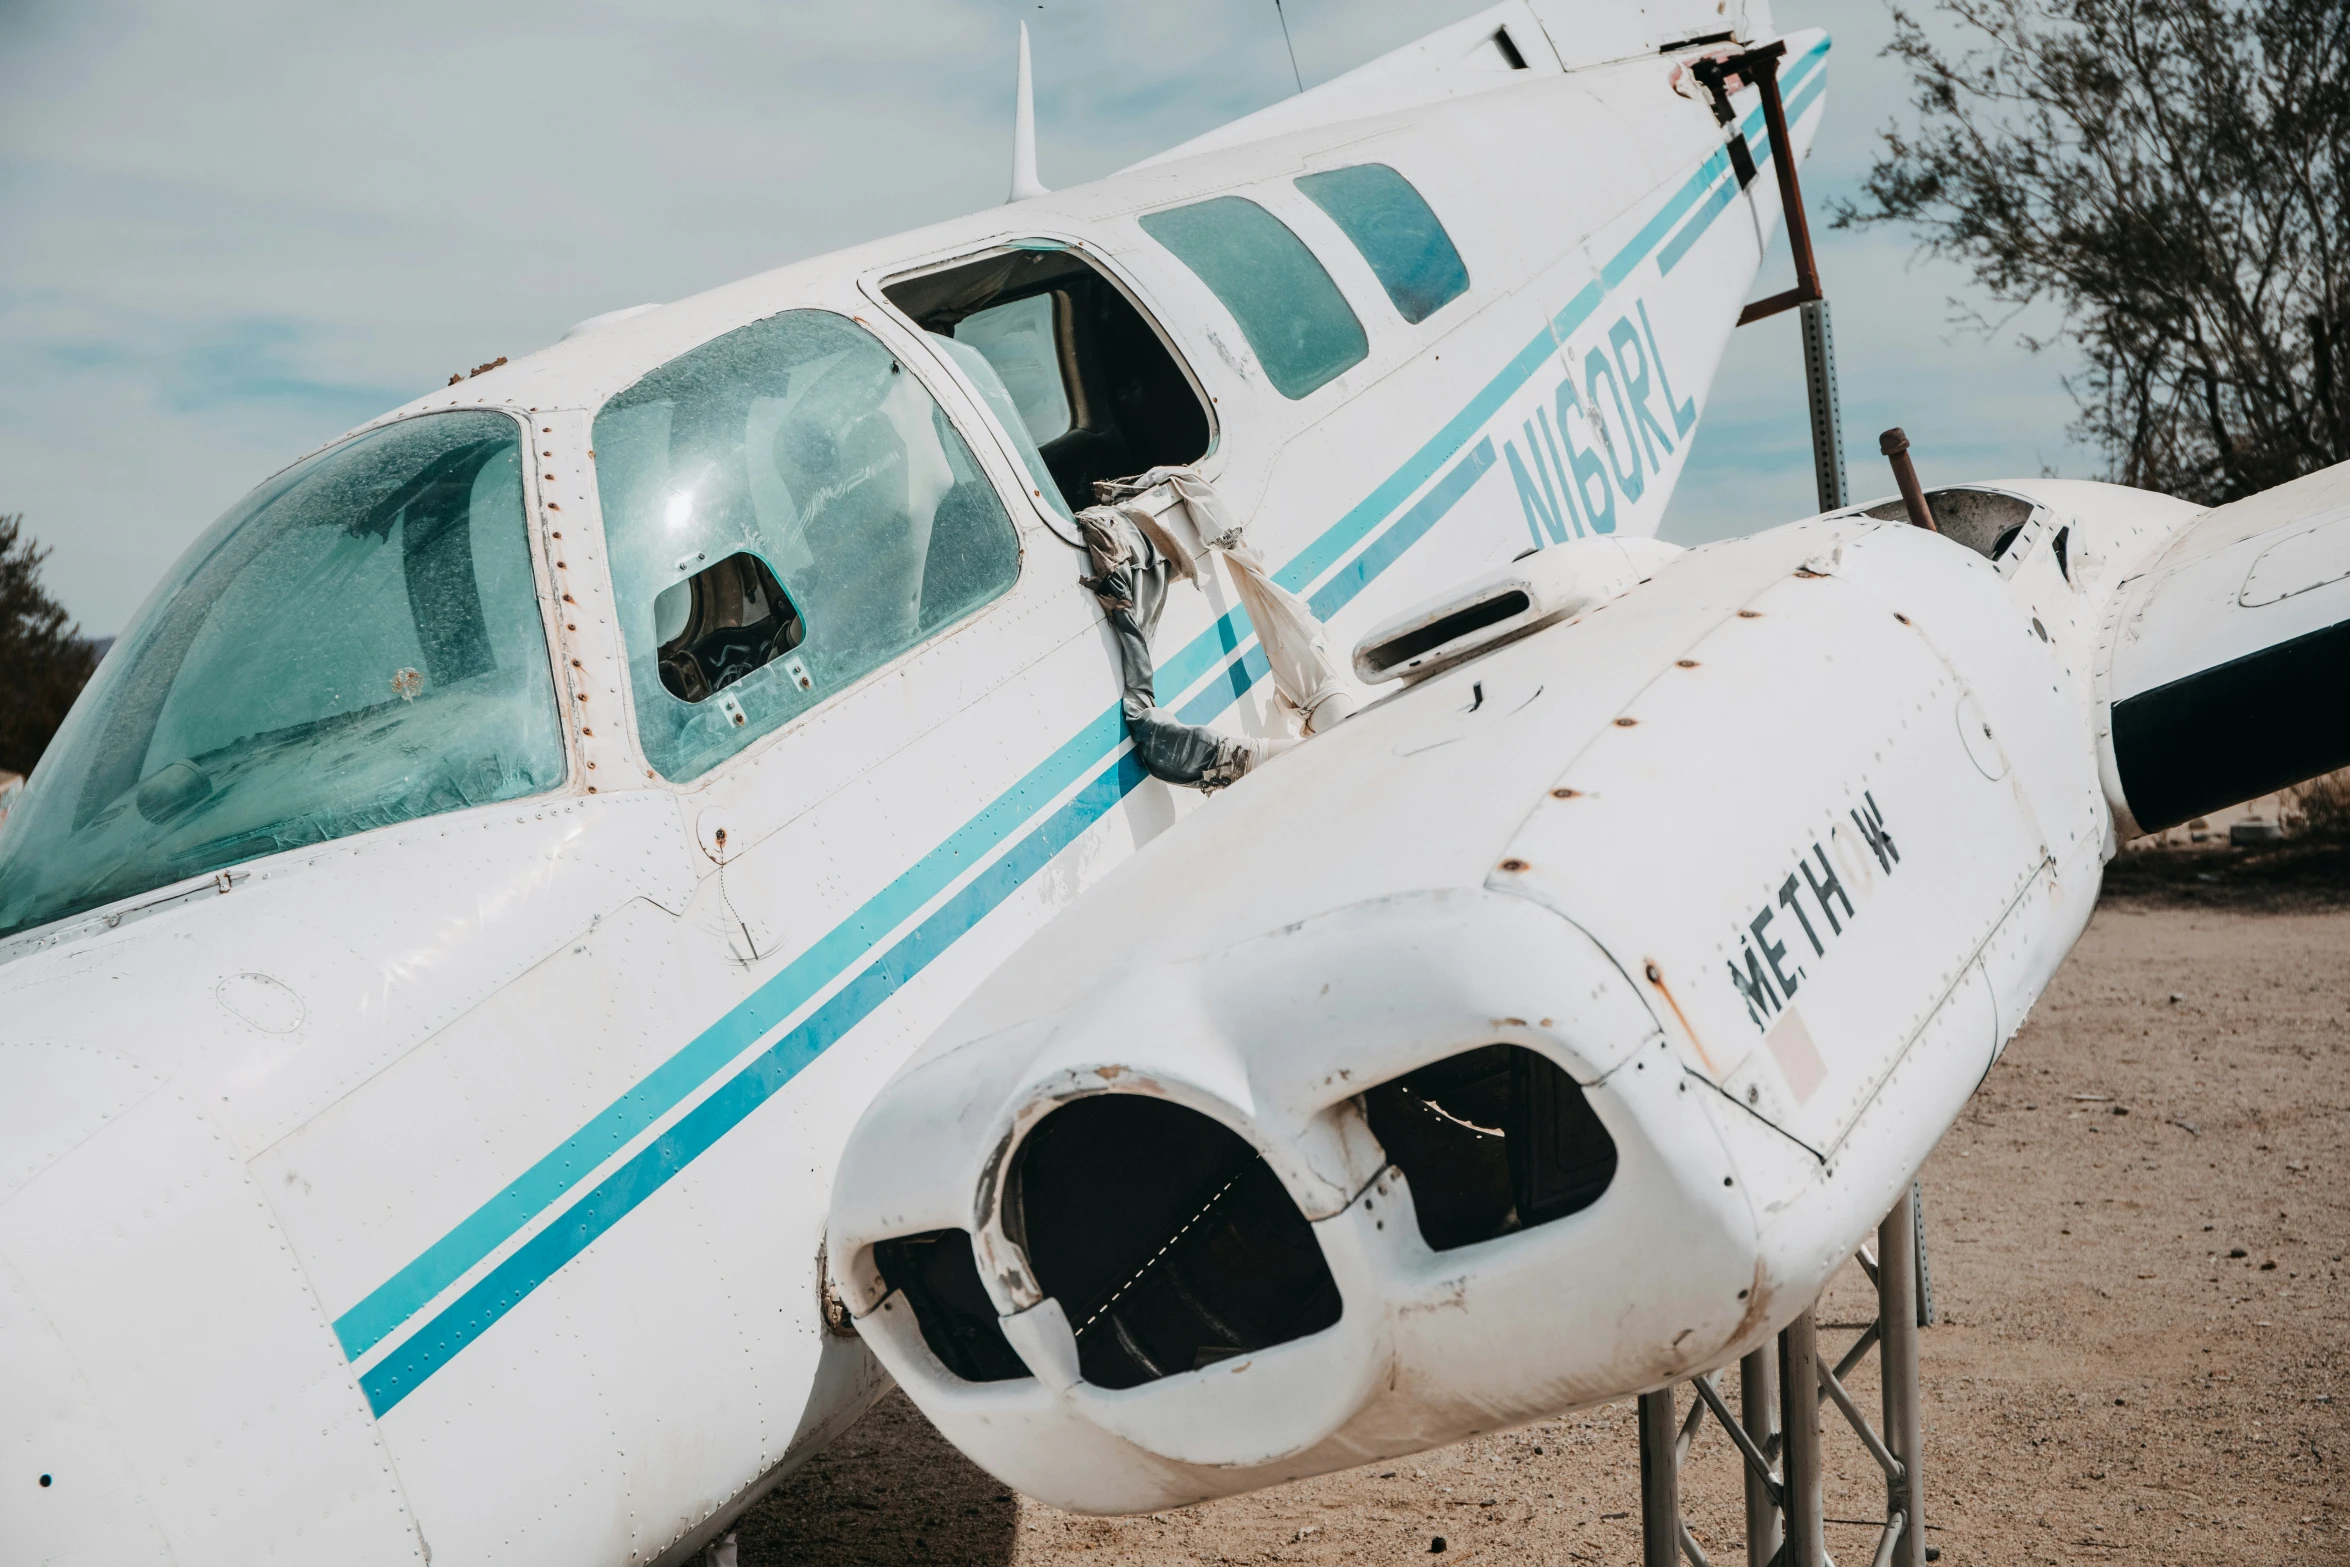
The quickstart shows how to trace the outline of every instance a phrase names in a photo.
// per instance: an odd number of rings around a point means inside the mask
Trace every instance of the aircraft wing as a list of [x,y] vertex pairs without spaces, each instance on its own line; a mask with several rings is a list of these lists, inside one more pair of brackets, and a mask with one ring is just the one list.
[[2162,828],[2350,764],[2350,723],[2343,722],[2343,692],[2350,687],[2350,468],[2338,466],[2211,511],[2177,534],[2123,586],[2099,652],[2107,721],[2100,727],[2100,760],[2126,836]]

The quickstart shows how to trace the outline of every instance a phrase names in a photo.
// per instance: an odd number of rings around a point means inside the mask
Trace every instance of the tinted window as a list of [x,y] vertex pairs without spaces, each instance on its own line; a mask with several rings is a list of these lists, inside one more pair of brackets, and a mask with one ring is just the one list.
[[[863,329],[830,312],[793,311],[739,329],[672,360],[612,399],[597,415],[593,432],[608,544],[642,742],[652,766],[673,780],[693,777],[1008,589],[1018,575],[1019,544],[1007,514],[971,453],[915,376]],[[687,638],[712,685],[701,697],[679,663]]]
[[1418,323],[1467,290],[1469,280],[1465,265],[1439,220],[1415,188],[1397,170],[1383,164],[1368,164],[1307,175],[1296,180],[1298,187],[1330,216],[1362,254],[1406,322]]
[[511,418],[484,412],[417,417],[355,438],[276,477],[227,513],[166,578],[76,707],[11,816],[0,857],[0,934],[263,855],[440,812],[547,791],[564,783],[568,765],[526,535],[519,428]]
[[1317,258],[1290,229],[1255,201],[1227,196],[1140,217],[1141,227],[1204,281],[1235,318],[1278,392],[1291,399],[1303,398],[1367,356],[1367,339],[1358,318]]

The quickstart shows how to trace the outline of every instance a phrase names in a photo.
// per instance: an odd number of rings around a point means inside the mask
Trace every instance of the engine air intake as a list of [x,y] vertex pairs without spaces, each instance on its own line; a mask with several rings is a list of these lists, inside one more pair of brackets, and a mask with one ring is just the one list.
[[1038,1285],[1059,1303],[1076,1335],[1082,1376],[1100,1388],[1129,1388],[1319,1332],[1340,1320],[1342,1300],[1310,1225],[1260,1154],[1236,1133],[1201,1113],[1158,1099],[1116,1093],[1074,1101],[1041,1120],[1016,1153],[1006,1195],[1006,1231],[1023,1249]]
[[1615,1144],[1576,1082],[1549,1059],[1522,1047],[1492,1044],[1448,1058],[1367,1091],[1364,1098],[1371,1129],[1410,1187],[1422,1236],[1433,1251],[1453,1249],[1556,1220],[1591,1206],[1608,1189],[1619,1161]]
[[886,1286],[904,1296],[931,1351],[952,1374],[970,1382],[1007,1381],[1031,1375],[1004,1335],[996,1309],[980,1281],[969,1231],[948,1229],[884,1240],[874,1245],[875,1261]]

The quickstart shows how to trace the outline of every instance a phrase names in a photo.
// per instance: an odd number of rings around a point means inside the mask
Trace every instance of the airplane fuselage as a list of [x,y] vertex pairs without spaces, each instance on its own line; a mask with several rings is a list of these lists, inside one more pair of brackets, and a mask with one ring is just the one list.
[[[1712,116],[1656,53],[1567,74],[1550,59],[1477,92],[1207,150],[777,271],[597,328],[419,399],[354,433],[393,442],[461,416],[478,530],[497,461],[510,463],[522,528],[510,572],[545,657],[541,769],[459,781],[427,810],[242,838],[213,863],[108,897],[30,892],[0,952],[0,1112],[12,1161],[0,1175],[0,1359],[49,1486],[0,1520],[9,1558],[252,1560],[270,1547],[345,1560],[651,1561],[691,1550],[760,1485],[854,1419],[886,1379],[823,1296],[823,1220],[834,1167],[855,1117],[925,1036],[1031,933],[1197,804],[1132,761],[1101,615],[1048,484],[1194,462],[1340,641],[1441,583],[1578,536],[1654,533],[1777,210],[1770,180],[1739,189]],[[8,830],[171,831],[234,798],[249,733],[172,761],[159,737],[106,797],[107,746],[87,776],[36,777]],[[1245,616],[1213,575],[1178,594],[1158,634],[1158,698],[1187,719],[1269,736],[1285,729]],[[1400,294],[1309,182],[1374,166],[1424,197],[1466,269],[1450,297]],[[964,320],[1043,299],[1065,381],[1042,471],[952,337]],[[737,544],[772,574],[731,579],[736,595],[790,594],[802,642],[775,635],[748,676],[678,673],[661,640]],[[753,456],[737,511],[763,517],[762,476],[820,460],[843,478],[792,495],[807,524],[788,546],[703,528],[685,432],[695,418]],[[1252,323],[1217,290],[1216,246],[1151,220],[1216,207],[1288,259],[1260,290],[1303,289]],[[838,498],[880,482],[924,520],[909,574],[869,592],[840,563],[880,558]],[[428,712],[465,637],[441,630],[375,682],[350,724]],[[165,633],[133,629],[74,719],[89,736],[141,700],[134,673]],[[810,377],[726,403],[704,367],[737,350],[784,357]],[[1827,42],[1795,36],[1780,78],[1800,140],[1817,125]],[[864,399],[813,457],[790,434],[826,398]],[[406,592],[419,604],[441,570],[411,542]],[[172,658],[214,657],[192,610]],[[243,534],[201,543],[187,585]],[[408,491],[380,525],[420,531]],[[168,585],[142,623],[175,626]]]

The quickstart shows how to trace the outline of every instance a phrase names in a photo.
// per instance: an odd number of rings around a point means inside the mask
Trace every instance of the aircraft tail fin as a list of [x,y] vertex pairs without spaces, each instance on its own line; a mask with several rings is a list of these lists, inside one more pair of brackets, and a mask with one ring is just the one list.
[[1038,176],[1030,41],[1027,26],[1024,20],[1019,26],[1012,168],[1008,200],[1014,202],[1049,193]]

